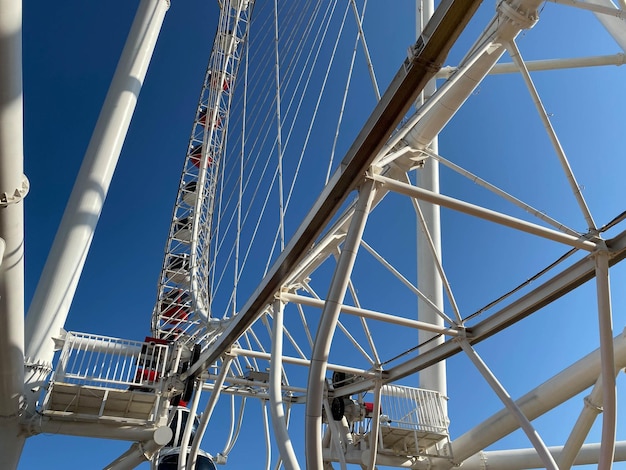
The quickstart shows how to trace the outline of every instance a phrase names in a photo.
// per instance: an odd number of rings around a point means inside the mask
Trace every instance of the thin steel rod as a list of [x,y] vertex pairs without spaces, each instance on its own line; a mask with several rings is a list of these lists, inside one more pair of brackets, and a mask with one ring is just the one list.
[[[376,365],[381,363],[381,361],[377,349],[374,342],[368,325],[365,318],[361,317],[361,323],[369,345],[375,360]],[[356,290],[352,281],[350,279],[349,284],[349,289],[354,302],[357,308],[361,308],[360,304]]]
[[355,1],[356,0],[350,0],[350,1],[358,29],[359,38],[360,38],[365,56],[365,59],[367,64],[370,77],[377,101],[380,101],[381,97],[380,91],[377,82],[374,71],[365,36],[362,26],[362,19],[359,15]]
[[525,433],[540,456],[542,461],[547,469],[558,470],[557,465],[545,444],[528,419],[484,362],[477,353],[466,340],[459,340],[459,343],[469,358],[504,404],[509,411],[515,418]]
[[308,378],[308,387],[309,391],[306,402],[305,425],[305,444],[307,451],[307,470],[322,470],[323,466],[321,451],[321,439],[320,432],[322,421],[321,416],[322,402],[327,366],[327,359],[340,311],[347,288],[349,278],[352,271],[375,191],[373,181],[369,180],[363,183],[359,191],[359,196],[346,238],[345,243],[332,279],[328,295],[315,338]]
[[558,230],[562,232],[567,233],[575,237],[581,237],[582,234],[566,226],[517,198],[470,172],[428,149],[424,149],[422,152],[430,156],[454,171],[470,179],[475,183],[489,190],[521,208],[527,212],[553,226]]
[[209,366],[226,351],[256,320],[277,291],[284,283],[285,275],[294,271],[331,218],[336,214],[348,195],[356,186],[376,156],[424,86],[436,74],[436,69],[424,65],[439,63],[446,55],[480,4],[481,0],[468,0],[461,2],[443,0],[428,27],[428,35],[421,51],[404,62],[360,132],[335,172],[283,251],[258,287],[233,320],[211,346],[204,351],[200,358],[181,378]]
[[542,122],[559,160],[582,213],[587,223],[588,229],[592,231],[596,230],[596,226],[590,211],[583,196],[579,185],[576,179],[563,148],[552,125],[528,70],[525,64],[515,40],[511,40],[506,46],[513,61],[519,68],[522,76],[537,110]]
[[[436,325],[420,321],[409,319],[375,311],[342,304],[339,308],[341,312],[369,319],[376,320],[411,328],[455,337],[459,335],[459,331],[449,328],[441,327]],[[285,293],[281,293],[281,299],[286,301],[310,306],[318,308],[324,308],[325,301],[295,294]]]
[[282,394],[282,365],[283,343],[283,315],[284,306],[282,301],[278,299],[274,302],[273,317],[270,376],[269,380],[270,412],[275,439],[282,460],[286,470],[298,470],[300,469],[288,431],[283,405]]
[[450,324],[455,324],[455,322],[424,294],[390,264],[368,244],[363,239],[361,243],[368,252],[408,287],[423,301],[442,319]]
[[278,14],[278,0],[274,0],[274,29],[275,35],[274,39],[275,43],[275,70],[276,92],[276,108],[277,130],[278,175],[279,213],[280,248],[282,252],[285,246],[284,225],[284,211],[283,180],[282,162],[283,158],[282,137],[281,97],[280,69],[279,50],[279,37]]
[[487,209],[462,201],[421,189],[411,185],[380,175],[372,175],[369,177],[376,181],[383,183],[387,189],[412,197],[436,203],[442,206],[452,209],[522,231],[588,251],[594,251],[596,244],[588,240],[584,240],[519,219]]

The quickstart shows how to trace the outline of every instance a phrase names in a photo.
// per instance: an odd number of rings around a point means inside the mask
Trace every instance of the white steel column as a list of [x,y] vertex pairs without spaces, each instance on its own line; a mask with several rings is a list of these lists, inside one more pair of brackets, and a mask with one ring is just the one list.
[[308,393],[306,399],[305,429],[306,465],[308,470],[322,470],[323,466],[321,451],[321,423],[322,402],[328,355],[341,308],[364,229],[375,191],[373,191],[374,183],[370,180],[366,180],[360,187],[359,196],[342,251],[335,269],[327,298],[315,339],[308,378]]
[[300,470],[300,468],[288,433],[283,405],[282,394],[282,364],[283,342],[283,302],[279,299],[275,299],[273,309],[273,320],[271,354],[271,362],[269,384],[270,406],[270,414],[274,431],[275,439],[285,470]]
[[603,414],[600,459],[598,463],[598,470],[609,470],[612,466],[615,447],[617,404],[614,350],[612,336],[613,336],[609,273],[609,252],[605,247],[596,253],[596,279],[598,310],[600,345]]
[[24,314],[23,213],[23,197],[28,189],[23,174],[23,107],[22,84],[22,4],[21,0],[0,0],[0,238],[4,247],[0,268],[0,452],[3,468],[16,468],[24,442],[24,436],[18,436],[18,421],[23,393]]
[[[428,237],[417,221],[417,271],[418,289],[428,297],[431,302],[443,312],[443,289],[442,280],[438,272],[437,265],[430,248]],[[440,361],[419,373],[419,387],[430,390],[435,390],[447,396],[446,365],[445,361]],[[441,258],[440,206],[431,203],[419,202],[425,222],[437,254]],[[430,158],[425,161],[424,167],[417,171],[417,186],[439,194],[439,163],[434,159]],[[417,0],[417,38],[434,12],[434,0]],[[443,320],[424,300],[418,299],[418,320],[427,323],[443,327]],[[436,91],[436,82],[433,78],[426,86],[421,99],[417,102],[419,106]],[[445,338],[440,335],[421,348],[420,352],[426,351],[444,342]],[[419,331],[418,340],[421,344],[433,338],[434,334],[424,331]],[[435,135],[428,148],[438,154],[438,137]]]
[[[216,404],[221,394],[222,388],[229,370],[231,363],[235,357],[230,354],[226,354],[223,358],[221,366],[220,374],[215,382],[213,391],[211,394],[204,411],[201,416],[200,422],[196,431],[191,447],[186,465],[187,470],[195,469],[196,465],[198,452],[200,448],[200,445]],[[190,415],[189,420],[194,418]]]
[[473,348],[466,340],[459,340],[460,345],[473,363],[518,423],[525,433],[534,447],[546,469],[558,470],[557,465],[542,439],[535,430],[529,420],[507,392]]
[[[169,7],[169,0],[141,0],[140,4],[81,167],[29,310],[25,326],[26,348],[26,358],[44,369],[51,362],[54,349],[52,337],[58,335],[65,322],[92,239],[113,174],[147,70],[166,11]],[[45,378],[46,370],[41,371],[43,377],[39,377],[36,368],[27,380],[32,383]]]

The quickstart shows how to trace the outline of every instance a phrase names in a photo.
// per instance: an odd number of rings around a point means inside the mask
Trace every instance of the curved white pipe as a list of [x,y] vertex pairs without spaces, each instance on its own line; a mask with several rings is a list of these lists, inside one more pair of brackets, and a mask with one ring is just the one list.
[[286,470],[301,470],[295,454],[287,428],[282,397],[282,363],[283,341],[283,309],[284,305],[280,299],[274,300],[271,354],[271,362],[269,384],[270,408],[270,413],[275,436],[275,440],[281,457]]
[[222,363],[221,370],[217,380],[216,381],[208,402],[203,413],[192,444],[187,465],[187,470],[193,470],[195,467],[198,453],[202,439],[216,403],[221,394],[221,389],[223,385],[233,358],[231,355],[226,355]]
[[307,469],[312,470],[321,470],[323,466],[321,451],[321,420],[322,402],[328,355],[334,332],[358,249],[375,191],[372,180],[368,180],[361,185],[359,196],[346,238],[345,243],[332,279],[330,288],[315,339],[308,378],[308,392],[306,400],[305,437]]

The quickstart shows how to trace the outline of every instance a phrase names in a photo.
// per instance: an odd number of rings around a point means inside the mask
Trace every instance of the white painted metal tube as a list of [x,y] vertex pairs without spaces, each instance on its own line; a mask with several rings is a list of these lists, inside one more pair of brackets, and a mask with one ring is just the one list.
[[[344,366],[336,364],[327,363],[327,369],[351,374],[373,377],[378,375],[368,370]],[[230,352],[238,356],[246,356],[256,358],[270,360],[272,356],[268,353],[233,347]],[[288,356],[283,356],[283,362],[308,367],[310,366],[310,360]]]
[[[598,19],[609,33],[624,51],[626,51],[626,28],[623,19],[616,17],[603,14],[595,14]],[[606,7],[615,11],[615,6],[611,0],[584,0],[587,4]]]
[[598,470],[610,470],[612,466],[616,434],[617,399],[616,390],[615,361],[613,343],[612,339],[613,333],[609,273],[609,252],[606,248],[598,251],[595,258],[596,266],[596,281],[598,310],[600,345],[603,411],[600,458],[598,465]]
[[547,448],[545,444],[528,419],[494,375],[476,352],[466,340],[459,340],[459,343],[468,356],[471,361],[475,366],[504,404],[509,411],[515,418],[533,445],[535,449],[546,469],[558,470],[557,464]]
[[24,436],[19,436],[18,417],[23,389],[24,366],[24,218],[22,198],[28,189],[23,173],[23,102],[22,79],[22,2],[18,0],[0,0],[0,236],[5,242],[0,268],[0,414],[2,421],[0,428],[0,454],[3,458],[3,465],[7,468],[16,468],[24,441]]
[[475,205],[443,195],[438,194],[380,175],[372,175],[371,178],[376,181],[383,183],[387,189],[418,199],[436,203],[442,206],[477,217],[535,235],[572,246],[583,250],[592,251],[596,248],[596,244],[588,240],[584,240],[547,228]]
[[[575,58],[551,59],[528,61],[525,62],[528,70],[532,72],[537,71],[544,71],[601,66],[606,66],[611,65],[620,66],[626,64],[626,56],[623,52],[618,54],[597,56]],[[507,74],[520,72],[518,68],[514,63],[498,63],[489,71],[489,75]],[[459,68],[450,66],[448,67],[443,67],[437,75],[438,79],[447,79]]]
[[359,196],[346,238],[345,243],[332,279],[330,288],[315,339],[308,378],[309,393],[307,396],[305,418],[305,444],[307,451],[307,460],[306,464],[308,470],[322,470],[323,466],[321,451],[321,407],[328,355],[334,332],[349,280],[369,212],[374,193],[373,188],[374,184],[371,180],[363,183],[359,191]]
[[[563,371],[515,401],[528,419],[532,420],[552,409],[559,404],[573,397],[594,384],[600,372],[600,350],[595,350]],[[455,462],[460,463],[517,429],[518,425],[512,415],[507,410],[503,409],[453,441],[451,445],[454,450]],[[626,331],[613,339],[616,369],[626,368]],[[450,468],[451,465],[438,464],[434,468]]]
[[511,40],[506,46],[509,53],[513,61],[518,67],[533,101],[546,132],[551,142],[559,161],[576,199],[587,224],[588,229],[591,231],[596,229],[595,223],[581,190],[570,165],[568,159],[545,109],[533,81],[525,64],[515,40]]
[[601,406],[602,400],[602,378],[599,377],[590,394],[584,398],[584,407],[568,437],[557,460],[560,470],[569,470],[574,463],[578,454],[581,449],[588,434],[599,413],[603,412]]
[[[369,319],[376,320],[425,331],[452,336],[458,336],[459,332],[456,330],[420,321],[413,320],[388,314],[366,309],[354,307],[343,304],[340,307],[341,312],[358,316]],[[281,299],[291,302],[319,308],[324,308],[325,301],[299,295],[287,293],[281,293]]]
[[[184,470],[187,463],[187,450],[189,447],[189,441],[190,441],[199,402],[201,397],[202,383],[200,379],[194,379],[194,388],[192,401],[188,416],[180,444],[180,450],[178,460],[178,470]],[[194,466],[190,467],[194,469]]]
[[220,396],[222,386],[225,380],[232,361],[234,357],[229,354],[225,356],[221,366],[221,370],[218,379],[215,384],[213,392],[211,394],[201,418],[192,444],[187,463],[187,469],[191,470],[195,468],[198,452],[200,448],[200,445],[216,404]]
[[92,239],[113,174],[148,67],[165,14],[169,6],[169,0],[142,0],[140,4],[85,156],[78,176],[31,304],[26,322],[26,355],[32,362],[49,363],[53,356],[53,344],[51,337],[57,335],[65,322]]
[[370,431],[369,447],[370,453],[369,461],[367,464],[367,470],[375,470],[376,466],[378,450],[378,436],[380,428],[381,391],[382,385],[381,381],[376,381],[376,384],[374,392],[374,399],[373,414]]
[[137,442],[132,445],[129,450],[105,467],[104,470],[128,470],[133,469],[150,458],[160,449],[170,441],[173,435],[172,430],[166,426],[155,429],[152,439],[146,442]]
[[[481,452],[464,461],[461,468],[464,470],[523,470],[533,468],[543,468],[543,464],[541,461],[534,448],[492,451]],[[590,465],[597,464],[599,458],[600,444],[593,443],[584,445],[575,460],[574,465]],[[615,461],[626,461],[626,441],[620,441],[616,443],[616,450]],[[551,454],[558,457],[562,455],[563,447],[552,446],[548,448]]]
[[284,306],[282,301],[278,299],[274,301],[273,314],[272,338],[271,353],[271,361],[269,385],[270,405],[270,414],[274,431],[275,441],[279,451],[285,470],[300,470],[287,428],[282,397],[282,364],[283,342],[283,314]]

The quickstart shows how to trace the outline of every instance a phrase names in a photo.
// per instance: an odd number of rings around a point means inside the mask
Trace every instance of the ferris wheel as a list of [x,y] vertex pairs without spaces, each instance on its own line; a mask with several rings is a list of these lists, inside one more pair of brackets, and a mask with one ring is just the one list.
[[[390,6],[364,2],[267,2],[241,0],[220,2],[220,16],[186,151],[164,254],[149,336],[139,344],[69,332],[40,414],[54,423],[83,419],[89,406],[79,400],[86,387],[105,388],[115,380],[78,376],[87,359],[115,350],[133,358],[133,368],[115,391],[99,396],[101,419],[110,419],[105,402],[132,395],[132,415],[116,419],[145,420],[173,431],[150,440],[150,453],[135,447],[111,466],[120,469],[148,453],[155,468],[176,468],[199,460],[232,466],[248,439],[264,440],[265,456],[253,468],[450,468],[462,464],[464,468],[561,468],[591,463],[605,469],[626,458],[623,426],[617,417],[616,375],[626,366],[626,346],[621,329],[625,318],[609,278],[621,279],[624,253],[622,178],[610,169],[620,157],[619,137],[609,128],[624,93],[600,94],[620,82],[606,68],[622,64],[626,37],[621,8],[605,3],[513,0],[478,7],[481,2],[443,2],[432,12],[427,5],[416,8],[424,29],[415,42],[414,31],[396,32],[381,12]],[[201,437],[217,428],[225,433],[219,446]],[[408,14],[394,20],[399,29],[414,21],[415,7]],[[32,432],[49,432],[53,426],[32,422]],[[559,421],[559,428],[535,420],[544,415]],[[386,47],[397,34],[403,47]],[[485,450],[503,439],[505,449]],[[594,40],[580,38],[581,24]]]

